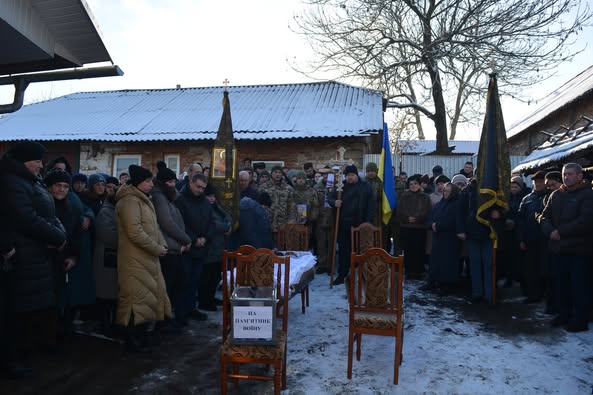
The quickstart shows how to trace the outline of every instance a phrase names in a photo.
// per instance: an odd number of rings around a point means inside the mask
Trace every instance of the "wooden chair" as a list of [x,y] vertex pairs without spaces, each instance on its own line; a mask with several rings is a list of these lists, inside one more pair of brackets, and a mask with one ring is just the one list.
[[[309,247],[309,229],[307,225],[291,224],[286,224],[278,230],[277,248],[280,250],[289,251],[308,251]],[[302,313],[305,315],[306,307],[309,307],[309,286],[308,284],[300,290]]]
[[356,227],[351,227],[351,237],[352,253],[360,254],[365,252],[371,248],[382,248],[382,229],[369,223],[364,223]]
[[222,300],[223,318],[223,326],[222,341],[225,342],[231,328],[231,310],[230,297],[236,286],[241,285],[245,285],[245,264],[241,265],[239,262],[239,256],[248,256],[257,249],[255,247],[248,245],[242,245],[237,249],[230,252],[226,250],[223,251],[222,268],[222,284],[223,296]]
[[352,254],[351,259],[351,265],[349,295],[349,328],[347,377],[351,380],[354,342],[356,342],[356,358],[360,362],[362,334],[389,336],[395,337],[394,384],[398,384],[398,377],[399,367],[402,361],[403,333],[403,257],[393,257],[380,248],[371,248],[362,255]]
[[[241,255],[237,257],[237,267],[244,265],[245,269],[244,285],[260,287],[275,287],[278,300],[276,306],[277,331],[274,344],[268,345],[243,345],[233,344],[228,336],[221,346],[220,355],[221,377],[221,391],[223,395],[227,393],[227,381],[232,378],[238,386],[238,379],[261,380],[274,380],[274,394],[279,395],[281,390],[286,388],[287,331],[288,323],[288,301],[290,296],[289,283],[290,258],[277,256],[270,249],[258,249],[246,256]],[[257,374],[239,373],[239,364],[262,364],[274,366],[274,376]],[[223,288],[223,298],[229,299],[230,295],[227,290]],[[228,371],[228,363],[232,364],[232,373]]]

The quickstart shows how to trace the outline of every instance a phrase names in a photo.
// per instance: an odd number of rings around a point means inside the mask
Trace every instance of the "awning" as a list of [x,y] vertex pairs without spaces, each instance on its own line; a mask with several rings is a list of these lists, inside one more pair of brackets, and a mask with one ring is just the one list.
[[584,126],[580,128],[567,130],[553,135],[544,143],[538,147],[511,171],[514,173],[533,173],[538,170],[548,168],[581,158],[586,156],[593,151],[593,122],[585,118],[588,123]]

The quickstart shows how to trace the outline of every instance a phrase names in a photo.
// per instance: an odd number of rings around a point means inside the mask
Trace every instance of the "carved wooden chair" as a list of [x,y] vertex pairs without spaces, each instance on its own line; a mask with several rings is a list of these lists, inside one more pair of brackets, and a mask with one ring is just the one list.
[[352,379],[352,364],[354,344],[356,341],[356,359],[360,362],[362,334],[389,336],[395,337],[394,384],[398,384],[398,377],[399,367],[402,361],[403,333],[403,256],[393,257],[380,248],[371,248],[361,255],[351,254],[351,265],[349,295],[349,326],[347,378]]
[[[288,323],[288,301],[290,296],[289,283],[290,257],[278,257],[272,250],[262,248],[256,250],[247,256],[241,255],[237,257],[237,266],[243,266],[245,277],[241,279],[244,285],[259,287],[275,287],[277,300],[276,307],[277,330],[274,344],[268,345],[247,345],[233,344],[229,336],[224,340],[220,352],[221,380],[221,391],[223,395],[227,393],[227,380],[233,379],[237,387],[239,379],[260,380],[274,380],[274,394],[279,395],[281,390],[286,388],[287,331]],[[261,364],[274,366],[274,376],[259,374],[239,373],[239,364]],[[223,298],[230,298],[230,294],[224,291]],[[232,364],[232,373],[228,369],[228,364]]]
[[352,253],[360,254],[365,252],[371,248],[382,248],[382,229],[369,223],[364,223],[356,227],[351,227],[351,237]]
[[[291,224],[286,224],[278,230],[277,248],[280,250],[289,251],[309,251],[309,229],[307,225]],[[309,307],[309,284],[301,288],[299,292],[301,295],[301,300],[302,312],[304,315],[307,307]]]
[[223,251],[222,268],[222,288],[223,296],[222,300],[223,318],[223,328],[222,339],[224,344],[231,328],[231,309],[230,298],[236,286],[245,285],[245,264],[240,264],[239,259],[240,256],[248,256],[257,249],[255,247],[248,245],[243,245],[233,251]]

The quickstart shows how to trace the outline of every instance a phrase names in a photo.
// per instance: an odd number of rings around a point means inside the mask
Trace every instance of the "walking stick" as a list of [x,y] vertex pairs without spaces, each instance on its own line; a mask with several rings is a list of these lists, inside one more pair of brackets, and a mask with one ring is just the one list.
[[[335,266],[336,247],[337,243],[338,231],[340,211],[340,207],[337,207],[336,214],[334,232],[333,237],[332,252],[330,270],[330,289],[334,288],[333,287],[333,281]],[[337,200],[342,200],[342,181],[338,170],[335,175],[335,180],[334,182],[336,186],[337,196]]]
[[496,289],[497,291],[496,284],[497,284],[496,277],[496,259],[497,243],[497,239],[496,237],[493,241],[492,263],[492,304],[496,304]]

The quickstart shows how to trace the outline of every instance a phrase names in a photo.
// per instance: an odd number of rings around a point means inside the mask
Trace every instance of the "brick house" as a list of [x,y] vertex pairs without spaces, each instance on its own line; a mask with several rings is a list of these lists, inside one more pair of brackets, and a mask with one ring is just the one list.
[[582,116],[593,117],[593,66],[591,66],[550,94],[542,103],[537,105],[536,109],[521,120],[512,125],[507,131],[507,135],[511,155],[529,155],[534,149],[542,144],[552,135],[564,128],[570,128],[578,123]]
[[[48,149],[47,160],[60,156],[68,157],[75,169],[88,174],[98,172],[117,175],[133,162],[155,170],[158,160],[165,160],[170,168],[180,174],[192,163],[199,162],[210,166],[211,150],[221,117],[224,87],[130,90],[76,93],[23,107],[20,111],[0,119],[0,152],[5,151],[11,142],[28,139],[42,142]],[[264,161],[267,165],[280,164],[290,168],[301,168],[305,162],[313,162],[317,168],[342,157],[360,166],[365,154],[380,153],[384,106],[381,92],[329,81],[314,83],[243,86],[228,86],[234,134],[240,164],[245,157],[255,161]]]

